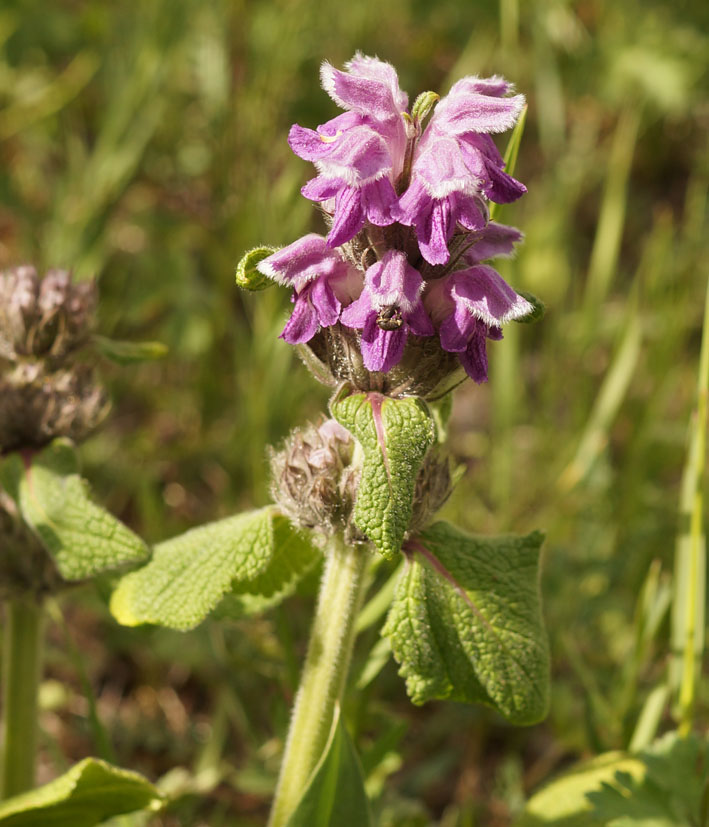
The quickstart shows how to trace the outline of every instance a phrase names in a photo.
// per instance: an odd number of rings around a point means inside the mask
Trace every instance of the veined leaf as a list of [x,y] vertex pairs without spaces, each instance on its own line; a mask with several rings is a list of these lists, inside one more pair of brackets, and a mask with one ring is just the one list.
[[399,551],[411,518],[415,480],[427,452],[435,440],[435,424],[430,412],[422,400],[415,398],[393,399],[374,392],[349,394],[350,388],[346,384],[330,403],[333,416],[352,433],[363,449],[363,467],[354,509],[354,523],[372,542],[385,557],[391,558]]
[[407,564],[384,628],[414,704],[437,698],[490,705],[515,724],[532,724],[546,716],[549,700],[549,652],[541,614],[538,574],[538,556],[543,537],[538,531],[525,537],[511,536],[492,538],[467,535],[441,521],[406,544]]
[[273,507],[269,506],[199,527],[155,546],[152,558],[148,564],[122,578],[111,599],[111,610],[120,623],[131,626],[146,623],[152,623],[182,630],[193,628],[205,619],[231,589],[267,599],[286,594],[320,554],[305,536],[294,529],[288,520]]
[[78,460],[74,446],[67,440],[57,439],[41,452],[34,456],[17,481],[16,496],[23,518],[35,531],[55,561],[60,574],[67,580],[80,580],[126,564],[140,562],[148,556],[148,548],[142,540],[110,513],[91,500],[87,483],[80,477]]
[[74,766],[68,772],[44,786],[11,798],[0,803],[0,827],[93,827],[109,818],[138,810],[157,811],[163,806],[162,796],[144,777],[136,773],[116,768],[99,759],[87,758]]

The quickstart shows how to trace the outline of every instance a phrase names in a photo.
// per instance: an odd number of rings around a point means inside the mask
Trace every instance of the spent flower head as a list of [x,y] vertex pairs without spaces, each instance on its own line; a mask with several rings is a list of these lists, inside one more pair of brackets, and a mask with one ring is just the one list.
[[378,391],[391,395],[439,396],[458,382],[463,371],[477,382],[487,381],[486,340],[502,338],[502,324],[532,315],[535,308],[483,260],[511,254],[523,235],[517,229],[489,221],[489,202],[504,204],[519,198],[527,189],[504,170],[504,162],[490,135],[513,128],[524,108],[524,98],[502,77],[460,79],[443,99],[431,91],[420,94],[409,112],[407,95],[400,89],[395,68],[382,60],[357,54],[341,71],[324,62],[320,72],[323,88],[345,112],[313,130],[294,124],[289,133],[290,147],[303,159],[313,162],[318,174],[302,188],[304,196],[319,203],[330,229],[326,237],[310,234],[254,264],[262,276],[292,288],[294,309],[281,337],[300,348],[301,354],[318,378],[332,385],[347,380],[357,389]]
[[34,450],[42,447],[56,437],[65,436],[77,441],[85,437],[105,415],[108,406],[103,390],[96,384],[92,366],[77,360],[78,353],[90,340],[97,297],[95,284],[91,281],[72,285],[70,272],[51,269],[42,280],[33,267],[23,266],[0,272],[0,454],[18,450]]

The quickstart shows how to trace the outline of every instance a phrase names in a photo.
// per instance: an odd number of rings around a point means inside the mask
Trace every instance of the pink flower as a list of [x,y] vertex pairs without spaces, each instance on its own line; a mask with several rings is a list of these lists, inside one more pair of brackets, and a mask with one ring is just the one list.
[[498,77],[483,79],[468,77],[457,82],[446,97],[440,101],[415,151],[409,188],[402,195],[395,213],[398,222],[415,227],[422,255],[431,264],[445,264],[449,259],[448,244],[458,223],[468,230],[482,229],[487,221],[487,213],[482,196],[499,203],[506,203],[520,197],[527,188],[503,171],[503,160],[488,133],[507,130],[515,124],[524,104],[524,96],[501,97],[511,89],[510,84]]
[[362,229],[366,221],[383,227],[394,222],[392,211],[398,201],[394,185],[402,170],[407,135],[401,113],[406,112],[407,96],[399,88],[396,72],[389,63],[357,54],[346,67],[347,71],[341,72],[325,62],[321,68],[322,85],[335,102],[348,111],[312,131],[294,124],[289,135],[289,145],[299,157],[314,162],[320,175],[306,184],[302,191],[307,198],[324,203],[324,208],[333,214],[333,224],[328,237],[328,245],[333,247],[347,242]]
[[338,321],[343,304],[349,303],[361,293],[362,283],[361,274],[340,256],[338,252],[327,247],[324,237],[314,234],[309,234],[258,263],[258,271],[282,284],[293,287],[294,310],[280,337],[291,344],[299,344],[309,341],[321,327],[331,326]]
[[364,288],[360,297],[342,312],[341,320],[346,326],[362,330],[361,345],[364,364],[368,370],[386,372],[399,362],[403,353],[409,332],[422,336],[434,335],[435,330],[422,304],[421,295],[424,284],[419,272],[409,265],[403,252],[393,250],[387,252],[382,260],[369,267],[365,275]]
[[438,329],[442,348],[447,351],[457,353],[467,374],[478,383],[487,381],[487,367],[486,338],[502,339],[501,324],[521,318],[532,312],[533,308],[529,302],[513,290],[491,266],[478,264],[467,269],[455,271],[443,279],[431,283],[425,297],[425,306]]

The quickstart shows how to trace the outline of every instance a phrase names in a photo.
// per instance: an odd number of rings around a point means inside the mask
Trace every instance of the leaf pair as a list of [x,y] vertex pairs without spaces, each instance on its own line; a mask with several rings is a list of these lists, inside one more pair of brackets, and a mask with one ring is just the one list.
[[426,403],[416,398],[393,399],[376,393],[352,393],[346,384],[331,401],[332,415],[356,437],[363,451],[362,472],[354,510],[355,523],[385,557],[392,558],[403,548],[408,559],[382,633],[388,638],[414,704],[437,698],[490,705],[515,724],[531,724],[545,717],[549,701],[549,653],[541,612],[538,571],[538,557],[543,537],[538,531],[525,537],[482,538],[469,536],[445,523],[436,523],[417,537],[404,541],[411,522],[416,477],[437,434],[434,419]]

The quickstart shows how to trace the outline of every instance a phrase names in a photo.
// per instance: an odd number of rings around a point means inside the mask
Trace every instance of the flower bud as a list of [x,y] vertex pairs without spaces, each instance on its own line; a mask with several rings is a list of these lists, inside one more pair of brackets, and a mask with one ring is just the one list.
[[326,420],[318,426],[312,425],[292,431],[281,450],[271,452],[272,496],[283,511],[296,525],[330,534],[349,526],[358,474],[352,463],[354,441],[349,432],[334,420]]
[[237,265],[235,277],[237,286],[248,291],[254,292],[263,290],[271,286],[275,283],[273,279],[265,275],[257,269],[259,263],[270,256],[275,252],[275,248],[266,246],[261,246],[246,252]]
[[409,533],[415,533],[424,529],[430,522],[449,497],[453,487],[453,476],[451,472],[451,459],[441,448],[434,447],[428,453],[418,474],[415,487],[411,522],[409,528]]

